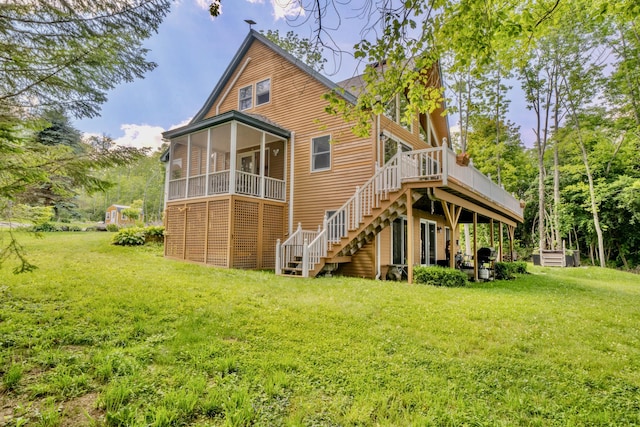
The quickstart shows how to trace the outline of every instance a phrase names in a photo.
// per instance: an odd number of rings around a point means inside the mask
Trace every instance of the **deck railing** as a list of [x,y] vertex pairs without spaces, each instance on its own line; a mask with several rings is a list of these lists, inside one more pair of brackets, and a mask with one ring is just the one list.
[[[168,200],[174,200],[197,197],[226,194],[230,194],[231,170],[227,170],[218,172],[171,180],[169,181],[168,190]],[[285,201],[285,191],[286,185],[285,181],[273,178],[240,171],[235,171],[235,189],[234,194],[238,194],[247,195],[255,197],[262,197],[273,200]],[[261,190],[264,182],[264,194]]]
[[464,186],[517,214],[522,215],[522,209],[518,200],[472,166],[457,166],[455,153],[446,146],[398,153],[381,168],[376,167],[376,171],[372,177],[360,187],[356,187],[355,194],[341,207],[329,217],[324,219],[322,227],[316,232],[306,232],[300,228],[282,244],[278,243],[276,250],[276,271],[279,272],[291,262],[291,253],[301,258],[302,274],[305,278],[326,255],[332,244],[338,243],[343,238],[348,236],[349,231],[357,230],[367,215],[380,206],[380,202],[388,197],[389,192],[399,190],[404,180],[442,180],[445,186],[449,177],[454,178]]

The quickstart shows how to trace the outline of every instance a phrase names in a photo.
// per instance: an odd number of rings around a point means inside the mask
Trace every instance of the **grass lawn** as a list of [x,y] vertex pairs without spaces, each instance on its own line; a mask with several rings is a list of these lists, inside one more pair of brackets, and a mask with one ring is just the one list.
[[640,276],[596,268],[555,269],[537,268],[516,280],[476,284],[463,288],[443,288],[344,278],[300,279],[274,277],[273,273],[217,269],[163,259],[160,247],[125,248],[109,245],[112,233],[50,233],[42,239],[19,235],[38,271],[14,276],[9,262],[0,271],[0,425],[67,426],[75,425],[150,426],[282,425],[301,426],[392,425],[504,425],[640,425]]

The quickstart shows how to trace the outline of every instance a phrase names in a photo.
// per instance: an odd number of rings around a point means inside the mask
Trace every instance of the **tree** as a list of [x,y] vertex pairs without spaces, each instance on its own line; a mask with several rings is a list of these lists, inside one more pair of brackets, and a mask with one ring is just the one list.
[[106,92],[122,82],[127,82],[141,77],[157,65],[145,59],[148,50],[142,47],[142,41],[155,32],[169,9],[169,0],[109,0],[93,2],[37,0],[0,2],[0,43],[2,47],[0,58],[0,111],[4,114],[22,115],[44,108],[62,109],[79,117],[92,117],[98,114],[100,104],[106,100]]
[[[35,188],[47,188],[47,193],[65,197],[78,188],[91,192],[106,189],[110,184],[95,175],[96,170],[129,162],[144,154],[139,150],[125,148],[100,150],[86,144],[77,144],[77,134],[68,127],[60,127],[56,117],[45,116],[46,111],[64,112],[80,117],[91,117],[98,114],[100,104],[106,100],[106,92],[117,84],[139,78],[156,66],[146,59],[147,50],[142,47],[143,40],[156,31],[170,7],[170,0],[108,0],[97,2],[33,0],[0,2],[0,167],[0,208],[5,217],[10,217],[14,204]],[[9,241],[0,248],[0,264],[10,256],[17,256],[21,262],[16,271],[27,271],[34,268],[26,259],[13,233],[9,232]]]
[[285,37],[280,35],[278,30],[269,30],[266,32],[261,32],[264,36],[281,47],[286,51],[313,69],[318,72],[322,71],[327,60],[323,56],[322,48],[318,44],[313,42],[307,38],[301,38],[292,31],[288,31]]

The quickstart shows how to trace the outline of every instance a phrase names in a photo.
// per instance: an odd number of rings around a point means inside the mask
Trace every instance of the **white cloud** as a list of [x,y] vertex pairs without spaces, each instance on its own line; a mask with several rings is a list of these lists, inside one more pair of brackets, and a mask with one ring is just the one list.
[[175,129],[180,127],[185,126],[191,122],[192,118],[193,117],[190,117],[177,124],[171,125],[169,128],[169,130]]
[[162,133],[166,130],[159,126],[153,126],[144,124],[140,125],[136,124],[123,124],[120,128],[124,133],[124,135],[113,140],[118,146],[126,146],[138,148],[150,147],[153,151],[162,145]]
[[208,10],[211,2],[208,0],[195,0],[196,5],[202,9],[204,10]]
[[270,0],[273,7],[274,13],[276,20],[280,19],[284,19],[290,17],[304,16],[305,12],[299,0]]

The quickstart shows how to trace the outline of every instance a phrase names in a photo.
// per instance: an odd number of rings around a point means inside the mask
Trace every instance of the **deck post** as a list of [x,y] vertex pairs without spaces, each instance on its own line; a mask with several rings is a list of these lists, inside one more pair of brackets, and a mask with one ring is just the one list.
[[479,269],[477,253],[477,212],[473,212],[473,248],[474,270],[474,281],[478,283],[479,277]]
[[441,153],[442,157],[441,162],[442,179],[442,183],[445,187],[448,183],[448,146],[444,143],[441,148]]
[[278,275],[282,274],[281,263],[281,243],[280,239],[277,239],[276,243],[275,262],[275,274]]
[[359,226],[360,221],[361,223],[361,214],[360,216],[361,208],[360,186],[356,186],[355,197],[355,204],[354,223],[352,224],[353,228],[353,229],[357,229]]
[[303,242],[302,268],[302,277],[309,277],[309,254],[308,239],[305,238]]
[[236,190],[236,179],[237,157],[237,122],[232,120],[231,124],[230,137],[230,159],[229,182],[229,194],[235,194]]
[[412,195],[412,191],[410,187],[406,192],[407,202],[407,223],[408,227],[407,234],[407,279],[409,284],[413,284],[413,275],[414,253],[414,237],[413,210],[412,206],[413,202]]

